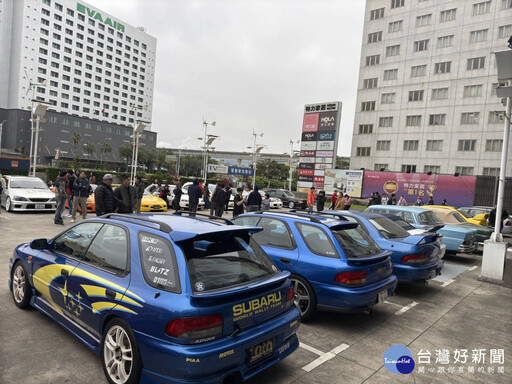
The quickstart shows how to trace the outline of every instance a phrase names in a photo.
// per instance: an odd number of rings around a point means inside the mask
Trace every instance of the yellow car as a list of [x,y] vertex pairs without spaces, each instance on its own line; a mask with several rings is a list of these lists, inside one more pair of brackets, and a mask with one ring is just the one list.
[[141,202],[141,209],[140,207],[141,212],[148,212],[161,211],[166,212],[167,210],[167,205],[165,201],[159,197],[151,194],[150,193],[145,191]]
[[485,226],[487,226],[487,219],[488,215],[484,216],[484,215],[477,217],[467,217],[467,215],[462,211],[452,206],[432,205],[428,207],[440,208],[458,212],[463,219],[467,222],[473,224]]

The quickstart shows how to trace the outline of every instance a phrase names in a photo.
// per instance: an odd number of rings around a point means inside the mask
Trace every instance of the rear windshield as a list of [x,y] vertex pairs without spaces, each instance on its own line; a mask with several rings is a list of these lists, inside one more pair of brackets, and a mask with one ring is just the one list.
[[383,237],[387,239],[404,238],[409,236],[409,233],[400,226],[388,218],[384,217],[377,217],[375,218],[370,218],[369,220],[372,224],[379,232]]
[[279,272],[267,255],[249,235],[243,237],[239,236],[214,241],[205,240],[184,242],[181,246],[185,255],[193,290],[200,293],[234,286],[268,277]]
[[434,212],[423,212],[419,214],[418,215],[418,221],[420,225],[442,225],[443,223]]
[[453,215],[458,222],[460,223],[464,223],[467,221],[459,214],[461,213],[455,212],[454,211]]
[[352,229],[338,230],[332,231],[336,239],[342,248],[347,258],[362,258],[376,255],[382,252],[382,250],[375,242],[361,227],[359,227]]
[[401,220],[393,220],[394,222],[405,230],[412,230],[416,228],[414,227],[404,220],[400,219]]

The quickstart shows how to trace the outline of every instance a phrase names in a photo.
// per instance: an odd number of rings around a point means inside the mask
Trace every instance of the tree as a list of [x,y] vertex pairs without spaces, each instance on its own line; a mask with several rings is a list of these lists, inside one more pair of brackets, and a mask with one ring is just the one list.
[[71,136],[71,141],[75,149],[75,156],[77,156],[77,149],[81,142],[82,138],[81,134],[77,132],[74,132],[72,138]]
[[122,160],[126,159],[127,164],[128,163],[131,163],[132,155],[132,145],[128,144],[124,144],[126,145],[123,145],[118,148],[118,152]]
[[96,151],[96,146],[95,144],[91,142],[87,142],[84,146],[83,151],[85,153],[90,161],[90,155],[95,153]]
[[345,158],[338,156],[336,158],[336,169],[349,169],[350,163],[350,161]]
[[288,177],[289,170],[289,166],[279,163],[274,160],[270,160],[266,159],[257,163],[257,171],[256,169],[257,176],[263,176],[269,179],[276,179],[280,180]]
[[112,147],[110,143],[104,143],[100,146],[101,160],[101,165],[103,165],[103,157],[105,154],[105,156],[112,152]]
[[196,176],[201,177],[201,171],[203,167],[203,159],[201,155],[195,156],[186,155],[181,157],[180,170],[180,174],[186,176]]

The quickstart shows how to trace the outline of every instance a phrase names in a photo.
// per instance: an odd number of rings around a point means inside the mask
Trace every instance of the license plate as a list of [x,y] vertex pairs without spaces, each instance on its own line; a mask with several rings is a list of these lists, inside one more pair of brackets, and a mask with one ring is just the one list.
[[45,209],[45,204],[35,204],[35,209]]
[[386,290],[384,290],[378,293],[378,301],[379,303],[382,302],[388,298],[388,291]]
[[274,347],[273,341],[274,340],[270,339],[266,341],[256,345],[252,347],[247,351],[248,355],[248,364],[251,365],[256,363],[272,355]]
[[158,206],[153,206],[153,209],[160,209],[161,207],[157,205]]

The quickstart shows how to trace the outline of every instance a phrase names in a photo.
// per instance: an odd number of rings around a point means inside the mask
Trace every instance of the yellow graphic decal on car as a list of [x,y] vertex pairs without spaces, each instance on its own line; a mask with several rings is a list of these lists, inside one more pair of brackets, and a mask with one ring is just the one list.
[[233,313],[233,320],[236,321],[253,316],[253,315],[264,312],[270,309],[275,308],[282,305],[282,296],[280,291],[262,297],[258,299],[254,299],[244,303],[237,304],[232,307]]

